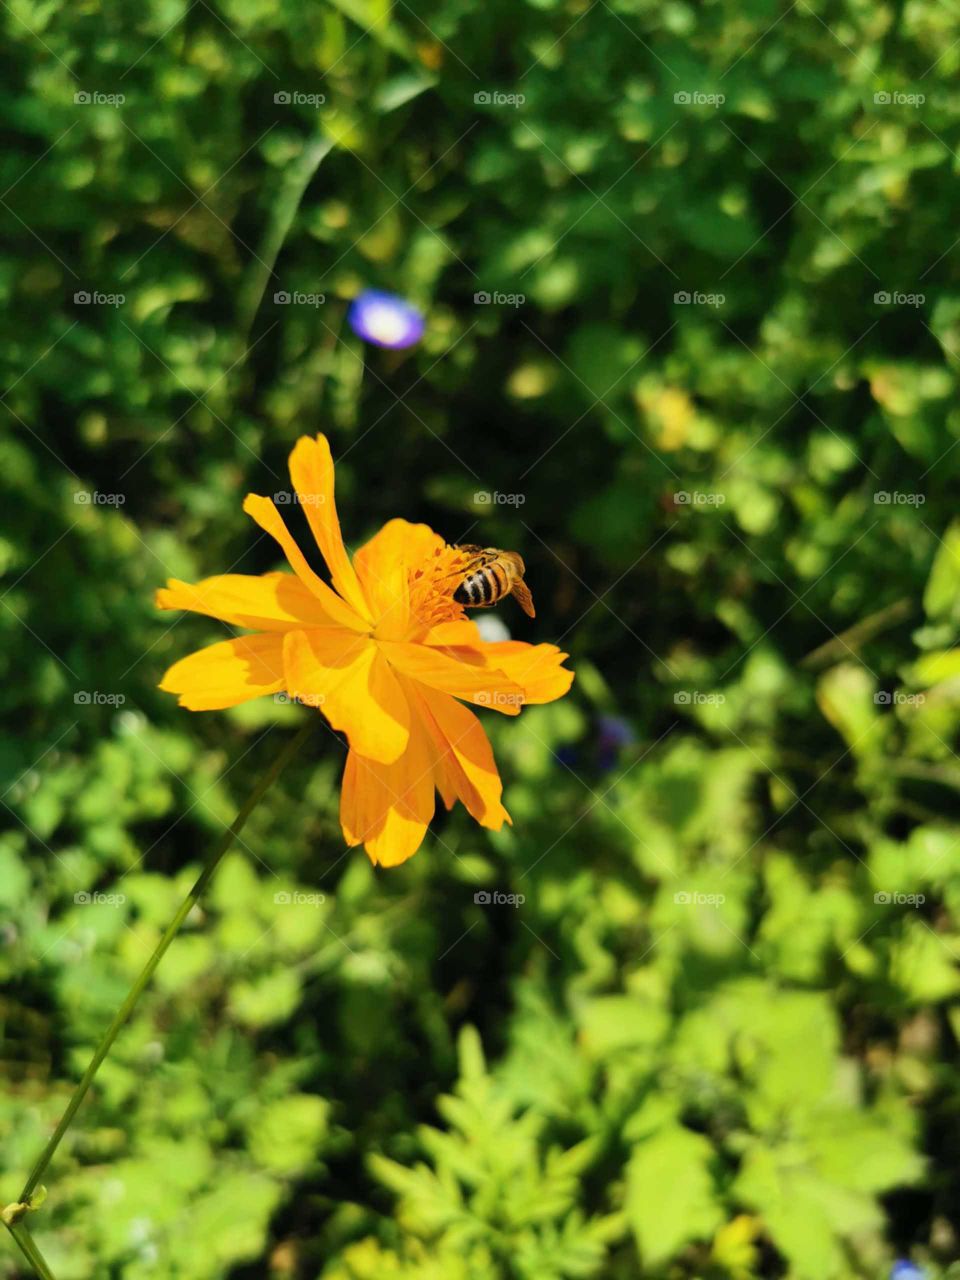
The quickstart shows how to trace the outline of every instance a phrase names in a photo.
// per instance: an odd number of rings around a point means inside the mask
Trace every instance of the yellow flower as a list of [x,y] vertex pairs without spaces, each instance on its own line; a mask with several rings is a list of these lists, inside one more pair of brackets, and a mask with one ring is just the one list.
[[279,543],[293,572],[213,576],[195,585],[173,580],[156,594],[158,607],[203,613],[252,632],[208,647],[173,664],[160,684],[190,710],[217,710],[280,691],[321,711],[333,728],[345,733],[349,747],[341,794],[340,821],[348,845],[364,844],[372,861],[389,867],[403,862],[418,850],[434,811],[436,788],[449,810],[458,798],[478,824],[497,831],[509,817],[501,802],[502,786],[488,740],[477,717],[456,699],[515,716],[523,704],[550,702],[562,696],[574,680],[557,646],[509,641],[488,644],[452,597],[466,557],[425,525],[394,518],[350,559],[344,547],[334,501],[334,468],[327,439],[301,437],[289,457],[292,483],[330,573],[331,588],[311,569],[272,501],[250,493],[243,509]]

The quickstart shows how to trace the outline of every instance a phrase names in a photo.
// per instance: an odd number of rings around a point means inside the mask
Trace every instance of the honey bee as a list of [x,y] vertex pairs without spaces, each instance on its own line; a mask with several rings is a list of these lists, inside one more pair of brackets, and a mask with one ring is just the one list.
[[523,579],[525,565],[519,554],[491,547],[464,545],[457,548],[471,557],[453,594],[454,601],[466,607],[479,608],[494,606],[511,593],[526,613],[530,618],[536,617],[531,593]]

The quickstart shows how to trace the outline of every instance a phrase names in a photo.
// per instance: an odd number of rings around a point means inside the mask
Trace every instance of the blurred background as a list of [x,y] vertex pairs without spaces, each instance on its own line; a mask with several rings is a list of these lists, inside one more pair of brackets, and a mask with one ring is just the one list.
[[[30,1223],[57,1279],[550,1280],[554,1277],[838,1278],[886,1276],[898,1256],[942,1277],[960,1253],[960,928],[960,523],[956,522],[960,268],[956,205],[960,51],[952,8],[937,1],[433,0],[160,0],[115,4],[11,0],[2,7],[0,606],[3,730],[0,745],[1,1195],[13,1200],[109,1020],[222,828],[307,712],[268,698],[231,712],[193,716],[155,688],[169,663],[224,634],[217,622],[157,613],[152,591],[167,578],[275,569],[277,550],[240,511],[243,494],[288,492],[286,456],[300,433],[331,436],[344,534],[354,547],[394,515],[426,521],[448,538],[520,550],[539,613],[531,624],[510,600],[497,614],[515,638],[561,643],[579,676],[568,699],[509,721],[487,716],[516,826],[490,836],[455,810],[407,865],[384,874],[344,847],[336,815],[343,745],[321,732],[267,798],[164,962],[46,1176],[51,1197]],[[345,323],[350,299],[368,286],[403,294],[427,317],[423,341],[404,353],[368,346]],[[7,1240],[0,1275],[23,1275]],[[303,514],[285,510],[306,547]]]

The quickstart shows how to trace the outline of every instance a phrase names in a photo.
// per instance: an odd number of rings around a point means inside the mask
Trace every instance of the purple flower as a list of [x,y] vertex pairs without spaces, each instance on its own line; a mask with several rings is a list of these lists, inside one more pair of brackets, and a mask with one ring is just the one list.
[[925,1273],[922,1269],[912,1262],[905,1259],[899,1259],[893,1264],[890,1274],[890,1280],[927,1280]]
[[347,314],[347,320],[354,332],[367,341],[386,348],[399,349],[410,347],[419,341],[423,334],[425,326],[424,318],[414,306],[399,296],[378,290],[364,290],[352,302]]
[[636,735],[631,725],[623,718],[613,715],[600,715],[597,736],[598,760],[601,769],[607,771],[613,768],[622,749],[633,744],[636,740]]

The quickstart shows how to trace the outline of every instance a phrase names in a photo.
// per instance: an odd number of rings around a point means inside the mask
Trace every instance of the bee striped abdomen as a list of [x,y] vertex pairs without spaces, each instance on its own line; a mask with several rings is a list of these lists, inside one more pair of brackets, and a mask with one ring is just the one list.
[[481,569],[465,578],[454,593],[454,599],[461,604],[474,607],[479,607],[496,603],[503,595],[506,587],[505,574],[503,578],[495,572],[495,567],[490,566]]
[[467,608],[482,608],[497,604],[512,593],[523,610],[532,619],[535,615],[531,594],[523,579],[524,565],[518,553],[474,546],[463,546],[458,549],[469,558],[464,566],[466,571],[453,593],[453,601]]

